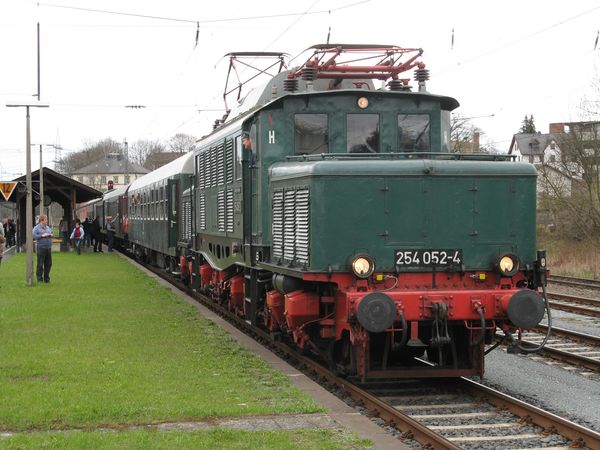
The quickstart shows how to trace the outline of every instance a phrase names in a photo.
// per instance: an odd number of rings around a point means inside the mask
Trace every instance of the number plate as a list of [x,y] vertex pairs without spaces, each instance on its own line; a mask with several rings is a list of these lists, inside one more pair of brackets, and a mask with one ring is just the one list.
[[453,265],[460,265],[463,260],[463,253],[461,249],[434,249],[404,250],[400,249],[395,251],[395,263],[397,267],[441,267]]

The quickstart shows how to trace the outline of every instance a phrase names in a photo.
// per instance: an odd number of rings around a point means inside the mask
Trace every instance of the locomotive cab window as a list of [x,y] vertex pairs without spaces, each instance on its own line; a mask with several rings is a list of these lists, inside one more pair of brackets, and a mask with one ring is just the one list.
[[295,154],[299,155],[306,154],[328,153],[328,119],[327,114],[296,114],[294,117],[294,128]]
[[242,140],[242,136],[237,136],[235,139],[235,179],[239,181],[242,177],[242,165],[243,155]]
[[375,114],[347,114],[347,153],[379,153],[380,149],[379,140],[380,129],[379,124],[379,115]]
[[441,116],[441,123],[442,145],[442,152],[451,152],[451,139],[450,135],[451,123],[451,115],[450,111],[442,111]]
[[399,151],[416,151],[418,152],[430,150],[430,122],[429,115],[423,114],[398,114],[398,135]]

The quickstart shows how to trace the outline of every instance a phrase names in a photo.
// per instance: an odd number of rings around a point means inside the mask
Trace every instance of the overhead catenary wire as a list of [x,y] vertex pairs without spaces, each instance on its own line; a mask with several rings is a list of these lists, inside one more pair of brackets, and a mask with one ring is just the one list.
[[285,17],[312,15],[320,14],[324,14],[345,9],[369,2],[372,0],[362,0],[356,2],[331,9],[308,12],[302,12],[286,13],[252,16],[227,18],[221,19],[206,19],[202,20],[196,19],[188,19],[172,17],[131,13],[127,12],[88,8],[50,3],[41,2],[37,2],[38,6],[53,8],[58,8],[82,11],[92,13],[105,14],[134,17],[138,18],[156,20],[170,21],[195,24],[203,24],[229,22],[244,21],[252,21],[262,19],[275,19]]
[[[435,77],[445,73],[489,55],[506,48],[522,42],[535,36],[551,30],[555,28],[563,25],[571,21],[591,13],[596,10],[600,9],[600,5],[587,10],[548,26],[499,46],[455,64],[455,65],[446,68],[434,73]],[[454,44],[454,28],[452,31],[452,44]]]
[[[65,5],[56,3],[42,2],[36,3],[38,7],[43,7],[73,10],[93,14],[105,14],[119,16],[131,17],[155,21],[159,20],[185,24],[195,24],[195,37],[193,49],[187,59],[188,61],[198,46],[200,39],[200,24],[237,23],[244,21],[251,21],[275,19],[286,17],[295,17],[295,20],[281,32],[265,47],[268,48],[274,44],[304,17],[308,15],[327,14],[331,15],[331,11],[338,11],[350,8],[370,2],[373,0],[363,0],[350,3],[334,8],[316,11],[311,11],[319,1],[316,1],[306,10],[298,12],[238,17],[231,17],[219,19],[192,19],[145,14],[141,14],[130,12]],[[118,108],[123,107],[123,105],[96,105],[55,104],[56,106],[79,107],[104,107],[109,108],[113,107]],[[191,105],[145,105],[145,106],[157,108],[182,108],[191,107]],[[199,112],[210,111],[223,111],[223,108],[200,108],[196,105],[192,106]],[[176,127],[172,133],[177,131],[197,117],[197,113],[195,116],[185,120]],[[152,120],[153,123],[157,120],[159,113]]]
[[[159,19],[166,21],[171,20],[172,24],[163,24],[166,26],[189,26],[189,24],[195,24],[196,31],[201,23],[205,24],[210,23],[224,23],[231,22],[235,27],[235,24],[242,20],[249,20],[247,21],[275,18],[279,18],[287,16],[293,17],[294,16],[304,17],[308,14],[313,15],[323,13],[329,13],[360,4],[367,2],[363,1],[350,4],[339,8],[335,8],[331,10],[313,11],[305,12],[307,11],[293,13],[249,16],[245,17],[220,19],[209,20],[183,19],[175,17],[166,17],[147,15],[135,15],[143,19],[147,18],[148,19],[144,22],[150,25],[156,25],[156,22],[152,23],[151,21]],[[519,42],[553,28],[597,9],[596,7],[589,10],[545,28],[518,39],[512,43],[501,46],[496,49],[499,50],[509,45]],[[43,6],[57,8],[68,8],[83,11],[88,8],[75,7],[71,7],[54,3],[43,3],[43,2],[38,5]],[[101,9],[89,11],[93,14],[107,13],[108,14],[117,14],[128,16],[135,16],[134,14],[126,12],[122,13],[118,11],[106,11]],[[482,57],[496,50],[491,48],[486,54],[476,55],[472,58],[468,59],[460,64],[465,64],[480,57]],[[180,107],[184,108],[188,105],[149,105],[149,107],[161,108]],[[190,32],[189,39],[192,39],[191,33],[192,31],[190,27]],[[222,111],[222,109],[213,109],[213,111]],[[114,107],[122,107],[122,105],[114,105]],[[587,45],[587,49],[591,43],[591,38],[590,41]],[[96,105],[86,105],[93,108]],[[180,23],[183,25],[176,25],[176,23]],[[456,37],[460,40],[458,33]],[[100,107],[104,107],[104,105],[97,105]],[[164,114],[167,114],[166,109]],[[276,42],[277,38],[273,41]],[[452,68],[446,69],[451,70]]]

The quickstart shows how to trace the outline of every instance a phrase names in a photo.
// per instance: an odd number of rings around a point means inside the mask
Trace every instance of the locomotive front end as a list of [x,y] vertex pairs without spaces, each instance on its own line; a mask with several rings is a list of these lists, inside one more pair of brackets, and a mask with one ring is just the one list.
[[[280,273],[276,289],[285,310],[281,317],[293,331],[297,342],[329,342],[327,349],[331,364],[342,372],[366,378],[409,376],[454,376],[484,374],[483,345],[491,342],[497,328],[507,331],[532,328],[542,320],[545,311],[543,297],[536,291],[545,273],[545,254],[535,252],[535,204],[536,172],[532,165],[506,161],[417,158],[391,154],[370,158],[340,156],[305,158],[307,160],[276,164],[271,170],[273,240],[271,262],[290,272],[290,277]],[[291,275],[295,269],[301,272],[302,281]]]

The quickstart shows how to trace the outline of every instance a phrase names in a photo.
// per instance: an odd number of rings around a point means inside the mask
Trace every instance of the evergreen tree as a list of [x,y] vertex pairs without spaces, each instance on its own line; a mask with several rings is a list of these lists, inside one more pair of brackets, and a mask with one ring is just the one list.
[[536,129],[534,121],[533,115],[528,116],[526,114],[525,116],[521,126],[520,133],[524,133],[531,134],[536,133]]

